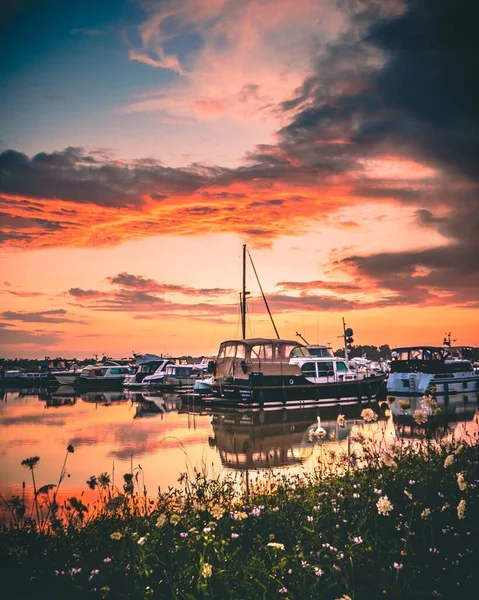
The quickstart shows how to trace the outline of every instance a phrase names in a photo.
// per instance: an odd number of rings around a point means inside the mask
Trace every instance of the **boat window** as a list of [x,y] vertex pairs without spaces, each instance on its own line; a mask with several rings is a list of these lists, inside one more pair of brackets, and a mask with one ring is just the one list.
[[325,377],[332,376],[334,373],[333,363],[328,361],[329,362],[324,362],[318,363],[318,376],[321,377]]
[[238,344],[236,348],[236,358],[244,359],[246,356],[246,352],[245,354],[246,349],[244,345],[242,344]]
[[347,371],[348,369],[347,365],[342,361],[337,361],[336,363],[336,367],[337,371]]
[[299,346],[291,344],[283,344],[277,347],[277,358],[280,359],[284,358],[305,357],[310,356],[306,348]]
[[119,369],[115,368],[111,368],[110,370],[110,374],[114,375],[118,375],[119,373]]
[[236,344],[227,344],[223,347],[224,352],[221,357],[233,357],[233,359],[236,355],[236,348],[237,348]]
[[311,362],[307,362],[309,363],[304,363],[301,367],[302,374],[306,377],[316,377],[316,367],[315,363]]
[[422,350],[418,349],[415,349],[410,351],[410,360],[421,359],[422,359]]
[[251,359],[257,358],[261,360],[272,360],[273,356],[273,348],[271,344],[258,344],[251,347]]

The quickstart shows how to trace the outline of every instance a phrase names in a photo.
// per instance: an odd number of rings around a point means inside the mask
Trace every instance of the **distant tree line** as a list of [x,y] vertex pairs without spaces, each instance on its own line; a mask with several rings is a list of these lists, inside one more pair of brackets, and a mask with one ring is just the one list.
[[[353,345],[349,351],[349,358],[363,357],[373,361],[383,361],[391,359],[391,347],[387,344],[383,344],[378,347],[374,345]],[[344,357],[344,348],[341,348],[334,351],[334,355],[338,357]]]

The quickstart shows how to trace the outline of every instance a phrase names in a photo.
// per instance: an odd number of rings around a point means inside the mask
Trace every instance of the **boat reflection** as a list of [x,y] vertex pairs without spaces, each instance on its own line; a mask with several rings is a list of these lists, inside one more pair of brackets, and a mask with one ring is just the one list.
[[[436,435],[446,435],[452,433],[460,423],[465,425],[473,421],[477,411],[478,395],[475,391],[471,393],[437,396],[432,406],[424,403],[423,398],[415,396],[396,396],[394,401],[389,404],[392,418],[399,437],[420,437],[424,436],[425,424],[429,433]],[[427,418],[426,423],[417,422],[423,420],[425,414]]]
[[76,404],[77,398],[77,393],[73,387],[71,386],[64,385],[51,392],[48,390],[43,390],[39,395],[39,399],[45,401],[45,408],[65,406],[72,406]]
[[[357,420],[362,422],[360,414],[364,406],[358,404],[338,407],[283,408],[270,410],[225,409],[212,412],[212,421],[213,435],[208,442],[217,448],[222,465],[227,468],[241,470],[253,470],[300,465],[312,456],[314,448],[319,444],[337,444],[347,439]],[[378,415],[379,420],[386,420],[376,403],[369,405]],[[339,417],[340,413],[344,418]]]
[[158,393],[145,391],[141,392],[130,392],[126,392],[128,399],[135,403],[136,406],[134,418],[153,417],[151,416],[162,415],[172,411],[178,411],[181,407],[182,401],[178,394],[172,393]]
[[100,404],[105,406],[109,406],[113,403],[117,404],[118,403],[126,402],[128,399],[128,393],[121,391],[106,391],[99,391],[81,392],[80,397],[84,402]]

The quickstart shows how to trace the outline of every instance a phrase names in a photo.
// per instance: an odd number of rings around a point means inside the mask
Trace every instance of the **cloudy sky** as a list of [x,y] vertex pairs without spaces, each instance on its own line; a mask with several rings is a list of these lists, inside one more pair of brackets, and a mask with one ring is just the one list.
[[[294,339],[298,331],[311,342],[339,345],[343,316],[354,330],[356,344],[440,344],[446,331],[463,344],[479,344],[479,45],[477,31],[479,5],[468,0],[76,0],[8,0],[2,14],[0,52],[7,60],[0,74],[0,340],[2,356],[125,355],[135,352],[214,354],[222,339],[240,336],[239,301],[242,244],[247,244],[282,337]],[[250,268],[248,335],[275,336]]]

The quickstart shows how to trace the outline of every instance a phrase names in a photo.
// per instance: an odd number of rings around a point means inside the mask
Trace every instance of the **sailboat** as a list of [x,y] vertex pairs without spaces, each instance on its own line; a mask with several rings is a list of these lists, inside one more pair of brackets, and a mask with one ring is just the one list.
[[[246,338],[246,244],[243,248],[243,287],[241,297],[241,309],[242,339],[230,339],[221,343],[216,359],[210,363],[209,369],[213,376],[210,395],[203,400],[211,403],[247,407],[257,407],[281,405],[292,407],[307,404],[315,404],[330,406],[338,404],[351,404],[363,400],[373,399],[382,387],[385,379],[385,374],[373,374],[360,379],[352,372],[344,359],[330,356],[319,357],[311,355],[306,345],[295,340],[281,339],[273,320],[267,301],[257,277],[265,304],[276,334],[276,338]],[[251,263],[257,276],[255,268],[250,256]]]

